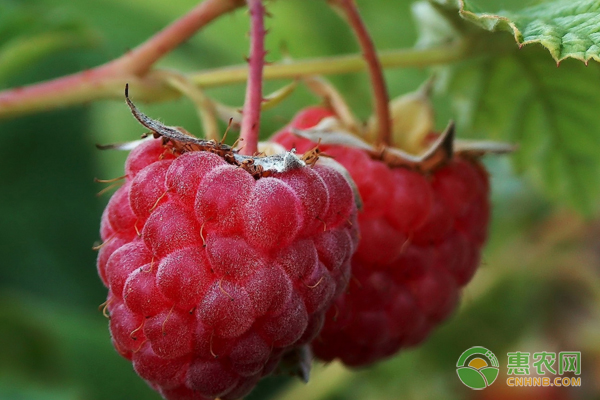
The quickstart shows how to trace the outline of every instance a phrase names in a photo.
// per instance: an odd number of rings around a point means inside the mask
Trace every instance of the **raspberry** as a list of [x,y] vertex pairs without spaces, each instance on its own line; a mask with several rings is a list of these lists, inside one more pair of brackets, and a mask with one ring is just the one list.
[[[471,279],[479,263],[481,249],[485,241],[489,215],[488,194],[489,190],[487,172],[475,159],[456,156],[444,166],[429,173],[418,172],[402,167],[390,167],[361,149],[331,144],[321,145],[323,152],[333,157],[346,167],[356,184],[364,203],[363,211],[358,218],[361,234],[358,250],[352,259],[352,277],[348,290],[338,298],[328,312],[323,330],[312,345],[316,356],[326,361],[338,358],[351,367],[366,365],[392,355],[402,348],[413,346],[424,340],[432,329],[446,319],[456,307],[460,289]],[[314,146],[313,142],[290,133],[291,128],[306,129],[319,123],[322,118],[335,117],[334,112],[322,107],[311,107],[300,112],[289,125],[272,139],[287,148],[295,148],[301,152]]]
[[319,332],[334,296],[344,290],[348,281],[351,257],[357,246],[356,207],[350,185],[340,173],[320,164],[257,176],[215,152],[201,151],[177,152],[173,143],[161,139],[145,141],[131,152],[127,160],[125,184],[114,193],[102,217],[101,236],[104,243],[98,258],[98,272],[109,290],[107,308],[110,314],[110,331],[115,348],[124,357],[132,361],[135,371],[167,399],[241,398],[247,394],[263,376],[271,373],[286,352],[311,342]]

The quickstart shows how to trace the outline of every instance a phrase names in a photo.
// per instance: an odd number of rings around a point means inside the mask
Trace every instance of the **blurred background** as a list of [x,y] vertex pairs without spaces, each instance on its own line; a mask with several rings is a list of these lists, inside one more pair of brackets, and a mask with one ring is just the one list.
[[[315,367],[312,381],[305,386],[287,377],[268,378],[250,395],[249,399],[527,399],[600,399],[600,222],[591,210],[584,215],[538,184],[535,169],[506,157],[488,157],[485,161],[491,173],[493,190],[493,220],[482,266],[464,292],[461,308],[421,346],[369,368],[349,372],[336,364]],[[0,400],[158,400],[160,396],[148,388],[111,346],[106,320],[98,310],[107,293],[96,273],[93,245],[99,238],[99,220],[110,195],[95,196],[104,186],[93,181],[122,176],[126,152],[99,152],[94,144],[136,140],[143,131],[120,99],[0,120],[0,334]],[[121,55],[194,6],[197,1],[129,0],[0,0],[0,89],[19,86],[91,68]],[[343,22],[320,0],[281,0],[269,2],[269,61],[279,60],[285,55],[298,59],[358,52],[353,36]],[[158,66],[188,72],[242,63],[248,47],[248,20],[243,9],[218,20],[160,62]],[[527,389],[506,387],[506,355],[507,351],[582,351],[582,388]],[[418,35],[409,0],[358,0],[358,4],[380,50],[413,47]],[[454,365],[462,351],[479,344],[495,352],[501,363],[501,375],[493,386],[479,393],[466,388],[457,378]],[[201,136],[200,125],[193,104],[184,98],[166,103],[137,105],[147,114]],[[365,73],[329,77],[362,120],[371,115],[370,91]],[[301,86],[286,101],[263,115],[262,137],[266,138],[289,121],[297,110],[319,101]],[[485,138],[502,136],[480,124],[468,124],[455,115],[456,97],[440,89],[434,98],[439,129],[451,118],[459,119],[459,136]],[[385,71],[390,93],[394,97],[418,88],[434,71],[427,69],[392,69]],[[244,84],[207,90],[210,95],[237,108],[243,104]],[[476,4],[487,11],[518,9],[534,2],[511,0],[479,0]],[[267,93],[289,82],[267,82]],[[580,66],[568,61],[562,71],[578,70]],[[591,135],[600,141],[598,126],[591,126]],[[598,175],[583,185],[600,186]],[[538,56],[555,68],[546,51]],[[598,72],[597,64],[587,67]]]

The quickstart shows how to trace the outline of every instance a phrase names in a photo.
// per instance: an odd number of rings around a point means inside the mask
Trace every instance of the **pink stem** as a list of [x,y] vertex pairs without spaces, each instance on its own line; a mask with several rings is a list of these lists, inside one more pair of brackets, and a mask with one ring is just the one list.
[[110,70],[104,65],[99,67],[48,81],[22,87],[5,90],[0,93],[0,108],[6,107],[10,107],[16,115],[25,112],[31,109],[52,109],[58,106],[64,106],[94,100],[98,97],[101,91],[98,89],[105,85],[108,80],[116,79],[114,72]]
[[263,97],[262,92],[263,70],[265,59],[265,45],[264,47],[265,33],[264,20],[265,10],[261,0],[247,0],[248,7],[251,17],[251,38],[249,62],[249,72],[241,128],[240,138],[243,139],[242,146],[240,153],[244,155],[254,155],[258,150],[258,143],[260,124],[260,116]]
[[381,64],[376,52],[376,48],[362,19],[354,0],[330,0],[335,4],[344,12],[359,42],[363,52],[364,57],[368,67],[373,91],[375,112],[377,116],[378,124],[378,133],[377,140],[378,144],[389,145],[391,141],[391,121],[389,107],[389,98]]
[[35,105],[51,108],[56,108],[56,101],[62,105],[68,105],[97,99],[106,94],[101,90],[110,83],[116,80],[133,80],[135,76],[140,77],[148,72],[152,65],[163,56],[175,48],[204,26],[221,15],[245,4],[244,0],[205,0],[184,16],[171,24],[161,31],[134,49],[120,57],[105,64],[89,70],[20,88],[11,89],[0,93],[0,107],[12,106],[16,113],[24,112]]

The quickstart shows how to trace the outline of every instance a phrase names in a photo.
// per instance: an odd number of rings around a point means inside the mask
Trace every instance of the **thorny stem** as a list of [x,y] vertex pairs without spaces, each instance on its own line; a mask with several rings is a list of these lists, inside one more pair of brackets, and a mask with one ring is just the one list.
[[[121,76],[114,76],[99,74],[94,69],[83,73],[79,73],[23,88],[14,88],[0,92],[0,119],[103,99],[122,99],[123,87],[127,82],[136,87],[136,100],[144,102],[153,102],[174,99],[182,94],[170,88],[152,71],[143,77]],[[350,73],[362,71],[367,67],[362,54],[345,55],[281,62],[264,66],[264,79],[293,79],[303,76]],[[402,49],[383,51],[379,53],[379,58],[383,66],[387,68],[425,67],[434,65],[447,64],[463,60],[477,53],[472,51],[464,43],[458,42],[452,44],[426,49]],[[239,65],[192,73],[189,77],[195,84],[204,88],[220,86],[245,82],[248,76],[248,65]]]
[[[0,116],[10,113],[15,114],[22,112],[55,108],[62,105],[74,104],[103,97],[110,93],[112,97],[121,92],[125,81],[132,83],[144,77],[154,63],[191,36],[198,30],[221,15],[244,5],[244,0],[205,0],[183,17],[174,22],[139,46],[120,57],[108,63],[92,69],[64,77],[26,87],[9,90],[0,93]],[[168,91],[167,87],[160,82],[149,80],[145,89]]]
[[391,138],[391,124],[389,106],[389,98],[381,64],[378,58],[374,44],[362,19],[354,0],[330,0],[331,3],[343,11],[359,42],[363,52],[369,71],[373,93],[375,111],[378,123],[378,136],[377,140],[378,144],[389,145]]
[[263,75],[263,70],[265,59],[265,31],[264,22],[265,10],[261,0],[247,0],[251,21],[249,67],[249,73],[243,112],[240,137],[243,141],[240,153],[244,155],[254,155],[258,150],[258,142],[260,123],[261,106],[263,99],[262,91]]

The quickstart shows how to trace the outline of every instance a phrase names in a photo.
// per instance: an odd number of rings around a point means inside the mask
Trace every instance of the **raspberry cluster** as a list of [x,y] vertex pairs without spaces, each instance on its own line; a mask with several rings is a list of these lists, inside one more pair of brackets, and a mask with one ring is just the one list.
[[[338,358],[350,366],[366,365],[396,353],[401,348],[415,345],[424,340],[432,329],[449,316],[456,306],[460,290],[472,277],[479,263],[481,249],[485,241],[489,217],[489,185],[487,173],[481,164],[473,158],[456,156],[442,167],[426,173],[417,172],[404,168],[392,168],[358,148],[336,145],[323,145],[321,150],[346,167],[358,187],[365,207],[358,217],[362,239],[352,260],[352,278],[348,290],[338,298],[328,312],[324,328],[313,344],[314,353],[326,362]],[[291,133],[291,128],[307,129],[316,125],[324,118],[334,116],[333,112],[324,107],[312,107],[301,111],[290,124],[272,139],[287,148],[295,148],[301,152],[315,145],[311,142]]]
[[100,277],[109,290],[107,302],[113,345],[123,357],[132,360],[135,371],[166,398],[171,400],[212,398],[235,399],[245,396],[262,377],[272,372],[286,352],[311,342],[321,330],[326,313],[334,299],[345,289],[350,277],[350,260],[358,241],[355,203],[351,187],[342,175],[330,168],[319,165],[278,172],[260,178],[210,152],[193,150],[179,155],[160,139],[145,141],[133,150],[127,159],[125,183],[111,198],[102,217],[101,234],[104,244],[100,250],[97,264]]

